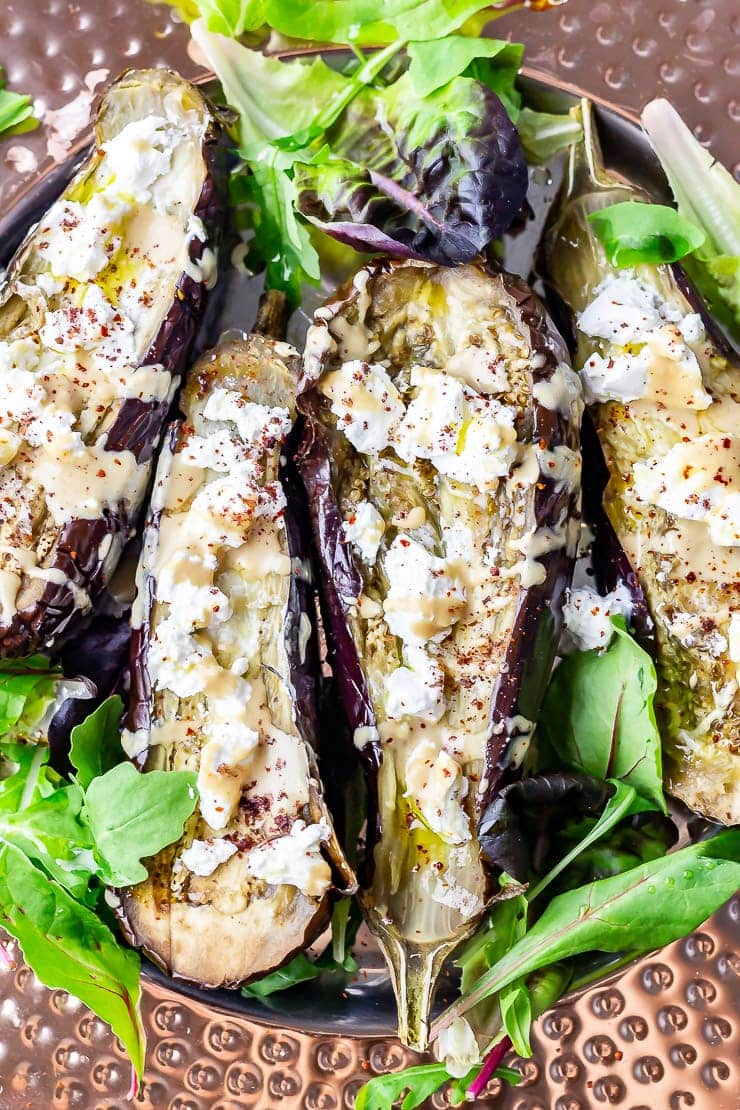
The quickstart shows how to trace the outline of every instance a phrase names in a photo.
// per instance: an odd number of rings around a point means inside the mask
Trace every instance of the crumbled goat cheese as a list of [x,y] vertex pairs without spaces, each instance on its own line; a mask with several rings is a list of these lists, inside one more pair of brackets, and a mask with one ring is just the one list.
[[679,442],[663,455],[634,465],[632,491],[639,501],[657,506],[682,519],[706,522],[712,542],[721,546],[734,546],[740,544],[740,437],[717,434],[699,436],[687,442]]
[[389,718],[396,719],[407,716],[416,717],[429,722],[437,722],[443,715],[445,710],[444,687],[444,673],[437,661],[429,657],[422,647],[409,644],[404,651],[404,665],[387,675],[385,691],[386,697],[386,710]]
[[566,650],[575,650],[586,651],[598,648],[605,649],[611,641],[614,631],[611,617],[621,615],[629,619],[633,610],[633,603],[628,589],[621,583],[615,590],[602,597],[588,587],[572,589],[563,608],[564,629],[566,634],[564,646]]
[[371,566],[375,563],[378,551],[385,529],[385,523],[382,516],[370,502],[364,501],[354,505],[351,514],[348,519],[343,522],[343,532],[346,540],[354,546],[365,563]]
[[253,445],[260,450],[267,450],[286,437],[292,426],[290,414],[285,407],[271,407],[248,401],[240,393],[221,388],[214,390],[206,402],[203,412],[206,419],[216,421],[228,421],[235,424],[240,437],[245,444]]
[[432,740],[425,739],[418,742],[409,754],[405,770],[406,796],[419,813],[424,822],[447,843],[458,844],[470,839],[471,835],[469,819],[462,803],[468,792],[468,780],[463,776],[461,766],[443,750],[439,750]]
[[355,360],[346,363],[339,369],[327,375],[320,387],[331,402],[331,411],[337,416],[337,425],[357,451],[370,454],[376,454],[388,447],[393,433],[404,415],[404,406],[400,395],[384,368],[379,365]]
[[410,643],[423,643],[430,639],[437,641],[443,638],[450,626],[458,620],[464,611],[466,596],[462,581],[449,561],[434,556],[423,545],[402,532],[396,537],[385,555],[384,569],[390,585],[384,602],[385,619],[391,633]]
[[327,821],[323,818],[318,823],[307,825],[301,820],[295,821],[289,834],[272,840],[250,851],[247,858],[248,869],[253,876],[273,885],[292,885],[306,896],[316,898],[321,897],[331,885],[331,869],[321,853],[321,846],[330,839],[330,829]]
[[180,854],[179,861],[192,873],[203,877],[211,875],[218,867],[237,852],[236,845],[225,839],[218,839],[210,838],[205,840],[193,840],[190,846]]

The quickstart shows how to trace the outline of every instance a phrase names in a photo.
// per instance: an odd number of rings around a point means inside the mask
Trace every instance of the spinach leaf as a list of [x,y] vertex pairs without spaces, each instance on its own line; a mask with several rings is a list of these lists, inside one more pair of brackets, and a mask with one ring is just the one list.
[[71,745],[69,757],[71,763],[77,772],[77,780],[83,789],[87,789],[92,781],[122,761],[124,756],[120,740],[120,725],[124,707],[122,699],[116,694],[106,700],[71,731]]
[[727,830],[709,840],[695,844],[612,877],[596,881],[553,898],[537,922],[476,983],[433,1024],[433,1038],[454,1019],[513,982],[551,963],[590,951],[642,953],[663,946],[687,934],[733,895],[740,884],[740,830]]
[[557,668],[546,693],[537,733],[540,742],[554,754],[552,763],[604,779],[615,779],[634,787],[636,793],[654,808],[666,813],[662,782],[662,750],[653,704],[657,681],[654,663],[629,634],[622,618],[613,618],[615,634],[606,652],[589,651],[572,654]]
[[588,216],[611,264],[618,267],[629,267],[641,264],[658,264],[677,261],[704,244],[705,233],[669,206],[631,201],[626,201],[595,211]]
[[53,700],[57,683],[62,677],[60,669],[52,666],[47,657],[36,655],[25,659],[5,659],[0,662],[0,734],[5,738],[10,734],[32,730],[42,718],[45,710]]
[[0,848],[0,925],[18,940],[25,958],[41,981],[48,987],[64,989],[79,999],[108,1023],[127,1049],[137,1074],[141,1076],[144,1066],[145,1036],[138,1009],[140,994],[140,962],[138,954],[121,946],[107,927],[93,911],[77,902],[55,882],[36,868],[19,849],[4,843]]
[[196,774],[185,771],[152,771],[141,774],[129,763],[122,763],[92,781],[85,795],[85,815],[92,834],[103,880],[111,886],[130,886],[147,878],[147,871],[141,860],[154,854],[180,838],[186,820],[194,811],[197,799]]

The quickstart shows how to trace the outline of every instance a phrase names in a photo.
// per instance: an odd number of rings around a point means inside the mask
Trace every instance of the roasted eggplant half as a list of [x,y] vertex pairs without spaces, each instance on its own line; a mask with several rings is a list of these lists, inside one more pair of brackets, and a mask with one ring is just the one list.
[[307,492],[322,575],[324,617],[331,660],[352,734],[366,767],[370,808],[361,896],[367,920],[388,958],[397,995],[401,1036],[409,1045],[424,1046],[434,985],[443,959],[476,927],[497,886],[497,863],[481,854],[477,831],[499,786],[522,762],[551,668],[559,630],[561,598],[570,578],[578,528],[580,388],[562,341],[533,293],[517,278],[473,264],[450,268],[425,263],[378,261],[366,266],[318,312],[307,337],[299,406],[306,420],[296,458]]
[[104,96],[96,119],[94,150],[64,192],[41,219],[11,261],[0,299],[0,654],[17,656],[53,646],[77,616],[84,615],[112,574],[139,511],[162,430],[215,270],[214,238],[222,219],[219,128],[207,103],[197,88],[165,69],[127,72]]
[[591,213],[615,202],[650,199],[605,171],[589,104],[580,109],[585,141],[572,148],[565,185],[546,234],[544,257],[547,278],[558,298],[572,313],[578,344],[575,362],[609,472],[603,503],[609,521],[636,574],[652,615],[659,682],[656,707],[665,747],[666,787],[693,809],[718,821],[740,822],[740,704],[738,700],[738,668],[740,661],[740,420],[738,360],[725,346],[679,266],[641,265],[628,270],[611,267],[588,219]]
[[230,339],[204,357],[189,375],[183,398],[184,423],[171,426],[158,467],[139,571],[133,622],[130,713],[123,744],[131,758],[147,768],[196,770],[200,803],[182,841],[150,861],[148,880],[122,893],[119,914],[129,938],[171,974],[210,987],[238,984],[276,968],[325,927],[332,890],[353,891],[355,880],[340,850],[322,795],[315,759],[317,658],[311,566],[303,541],[306,534],[281,457],[294,420],[298,356],[286,344],[257,335]]

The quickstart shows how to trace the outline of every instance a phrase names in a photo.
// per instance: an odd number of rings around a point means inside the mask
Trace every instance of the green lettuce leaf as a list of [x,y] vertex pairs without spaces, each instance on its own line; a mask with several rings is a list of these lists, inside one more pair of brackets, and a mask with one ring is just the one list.
[[73,899],[62,887],[36,868],[19,849],[8,844],[0,844],[0,925],[18,940],[25,958],[37,976],[47,987],[65,990],[80,1000],[108,1023],[127,1049],[137,1074],[141,1076],[144,1068],[145,1036],[139,1012],[140,986],[140,961],[137,953],[121,946],[108,928],[93,911]]
[[642,124],[667,176],[680,215],[704,233],[704,241],[682,260],[684,266],[706,300],[713,314],[724,323],[736,340],[740,340],[740,185],[726,168],[701,144],[668,101],[659,98],[648,104],[642,113]]
[[185,771],[152,771],[141,774],[129,763],[122,763],[92,781],[85,794],[85,816],[90,828],[103,880],[111,886],[130,886],[147,879],[147,871],[141,860],[153,855],[181,837],[186,820],[193,813],[197,801],[196,774]]
[[0,662],[0,735],[6,738],[11,734],[31,731],[42,719],[45,711],[54,698],[57,684],[62,676],[58,667],[54,667],[46,657],[37,655],[24,659],[5,659]]
[[[512,87],[521,66],[524,54],[524,45],[503,40],[483,38],[473,38],[455,33],[444,38],[410,42],[406,50],[410,61],[408,73],[416,95],[426,96],[447,84],[456,76],[465,75],[481,80],[490,73],[505,74]],[[478,67],[474,73],[469,72],[470,64],[479,59],[485,59],[487,65]]]
[[633,201],[625,201],[593,212],[588,217],[605,249],[609,262],[616,267],[629,267],[641,264],[658,264],[676,261],[703,245],[706,239],[705,233],[669,206]]
[[606,651],[577,652],[565,659],[556,670],[546,693],[537,732],[538,741],[550,754],[550,765],[587,773],[597,778],[619,780],[630,786],[656,809],[667,812],[662,783],[662,749],[653,706],[657,680],[654,664],[648,655],[629,634],[622,618],[612,618],[616,633]]
[[107,699],[83,721],[72,729],[69,758],[72,765],[77,770],[77,780],[83,789],[87,789],[95,778],[102,775],[124,759],[124,755],[120,740],[120,725],[124,707],[122,699],[116,694]]

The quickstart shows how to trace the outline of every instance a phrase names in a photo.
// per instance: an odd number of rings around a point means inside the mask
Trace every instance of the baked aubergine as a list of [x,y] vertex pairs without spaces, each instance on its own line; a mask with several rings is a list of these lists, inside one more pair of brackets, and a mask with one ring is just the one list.
[[219,128],[206,101],[195,87],[167,70],[129,71],[105,93],[95,122],[95,148],[67,188],[32,231],[13,258],[0,296],[0,655],[22,655],[54,645],[76,616],[86,613],[112,573],[140,509],[158,442],[216,268],[213,238],[222,220]]
[[130,939],[171,974],[208,986],[235,985],[274,969],[317,936],[327,922],[331,891],[355,889],[354,877],[341,853],[324,803],[314,757],[316,662],[313,591],[302,526],[281,457],[294,419],[297,355],[287,344],[255,335],[230,339],[202,358],[188,376],[182,403],[185,421],[170,428],[158,466],[138,577],[133,623],[130,708],[123,747],[141,767],[196,770],[200,802],[181,842],[149,861],[149,880],[121,893],[119,914]]
[[724,823],[740,822],[740,701],[737,694],[740,651],[740,418],[738,361],[721,340],[679,265],[641,265],[625,270],[611,267],[587,217],[601,207],[628,200],[649,202],[649,198],[605,170],[589,105],[580,108],[585,141],[572,148],[566,181],[546,236],[544,253],[548,281],[573,314],[578,343],[575,361],[609,472],[603,501],[606,514],[639,580],[653,620],[658,681],[656,708],[665,748],[667,788],[696,811]]
[[377,261],[366,266],[322,309],[308,333],[299,405],[307,420],[296,457],[308,496],[321,573],[327,641],[350,728],[366,767],[370,808],[361,897],[368,922],[389,960],[397,996],[401,1036],[408,1044],[424,1046],[434,985],[443,960],[476,926],[498,886],[496,860],[484,858],[479,840],[488,805],[524,757],[553,660],[559,630],[561,597],[570,578],[578,528],[580,388],[563,343],[537,299],[520,279],[473,264],[447,268],[427,263]]

